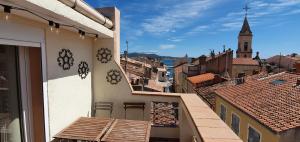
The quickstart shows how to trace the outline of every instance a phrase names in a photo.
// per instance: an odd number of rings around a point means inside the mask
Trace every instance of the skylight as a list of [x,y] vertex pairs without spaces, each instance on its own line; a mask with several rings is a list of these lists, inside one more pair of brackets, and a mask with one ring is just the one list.
[[286,80],[278,79],[276,80],[271,81],[273,82],[269,82],[274,85],[280,85],[286,82]]

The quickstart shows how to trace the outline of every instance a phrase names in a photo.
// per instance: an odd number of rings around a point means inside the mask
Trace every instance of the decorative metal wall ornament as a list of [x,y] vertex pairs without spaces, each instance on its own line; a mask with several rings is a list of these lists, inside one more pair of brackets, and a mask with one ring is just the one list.
[[88,63],[84,61],[81,61],[79,65],[78,66],[78,73],[81,78],[81,79],[85,79],[87,76],[89,72],[89,70]]
[[178,103],[176,102],[168,103],[170,102],[151,102],[151,113],[150,117],[153,125],[157,127],[177,127],[179,123],[178,116]]
[[59,57],[57,58],[58,64],[59,66],[63,68],[63,70],[68,70],[72,67],[70,66],[73,66],[74,60],[72,52],[68,49],[62,49],[59,53]]
[[121,80],[122,79],[121,72],[117,70],[110,70],[107,74],[106,79],[108,80],[106,81],[113,85],[118,84]]
[[100,61],[102,63],[109,63],[107,62],[111,61],[112,57],[111,49],[110,51],[108,48],[100,48],[98,51],[96,56],[97,56],[98,61]]

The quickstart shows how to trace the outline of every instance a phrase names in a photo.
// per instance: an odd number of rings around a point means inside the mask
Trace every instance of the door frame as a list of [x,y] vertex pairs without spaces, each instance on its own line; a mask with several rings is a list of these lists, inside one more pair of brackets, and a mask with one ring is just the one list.
[[[21,47],[26,47],[41,48],[42,70],[42,79],[43,83],[42,85],[43,89],[43,93],[44,121],[45,141],[48,142],[50,141],[49,122],[49,116],[48,95],[48,89],[47,68],[47,62],[45,45],[45,41],[37,42],[10,39],[0,38],[0,44],[17,46],[19,53],[20,74],[21,92],[21,96],[22,100],[20,100],[22,103],[22,110],[20,110],[23,121],[24,127],[23,125],[24,131],[24,138],[25,142],[31,142],[33,137],[33,131],[32,124],[33,124],[31,108],[29,108],[31,103],[29,101],[32,100],[28,98],[26,99],[23,98],[25,92],[30,98],[31,89],[30,86],[30,74],[26,68],[26,64],[29,65],[26,61],[21,59],[28,59],[29,56],[26,57],[26,49],[25,49]],[[30,112],[29,113],[29,117],[25,117],[27,116],[26,111]],[[25,104],[24,100],[26,100]]]

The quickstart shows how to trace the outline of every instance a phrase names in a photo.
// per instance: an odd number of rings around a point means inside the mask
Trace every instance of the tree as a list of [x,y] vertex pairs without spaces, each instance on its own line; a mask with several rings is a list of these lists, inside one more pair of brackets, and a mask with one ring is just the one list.
[[155,73],[159,72],[158,71],[157,67],[152,67],[152,71]]

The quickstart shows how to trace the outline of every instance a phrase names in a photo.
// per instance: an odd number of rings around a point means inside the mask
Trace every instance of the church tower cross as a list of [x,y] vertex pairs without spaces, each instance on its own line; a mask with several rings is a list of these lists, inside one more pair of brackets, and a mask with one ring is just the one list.
[[247,18],[248,12],[248,10],[251,9],[248,5],[248,4],[247,2],[244,8],[243,8],[245,11],[245,15]]

